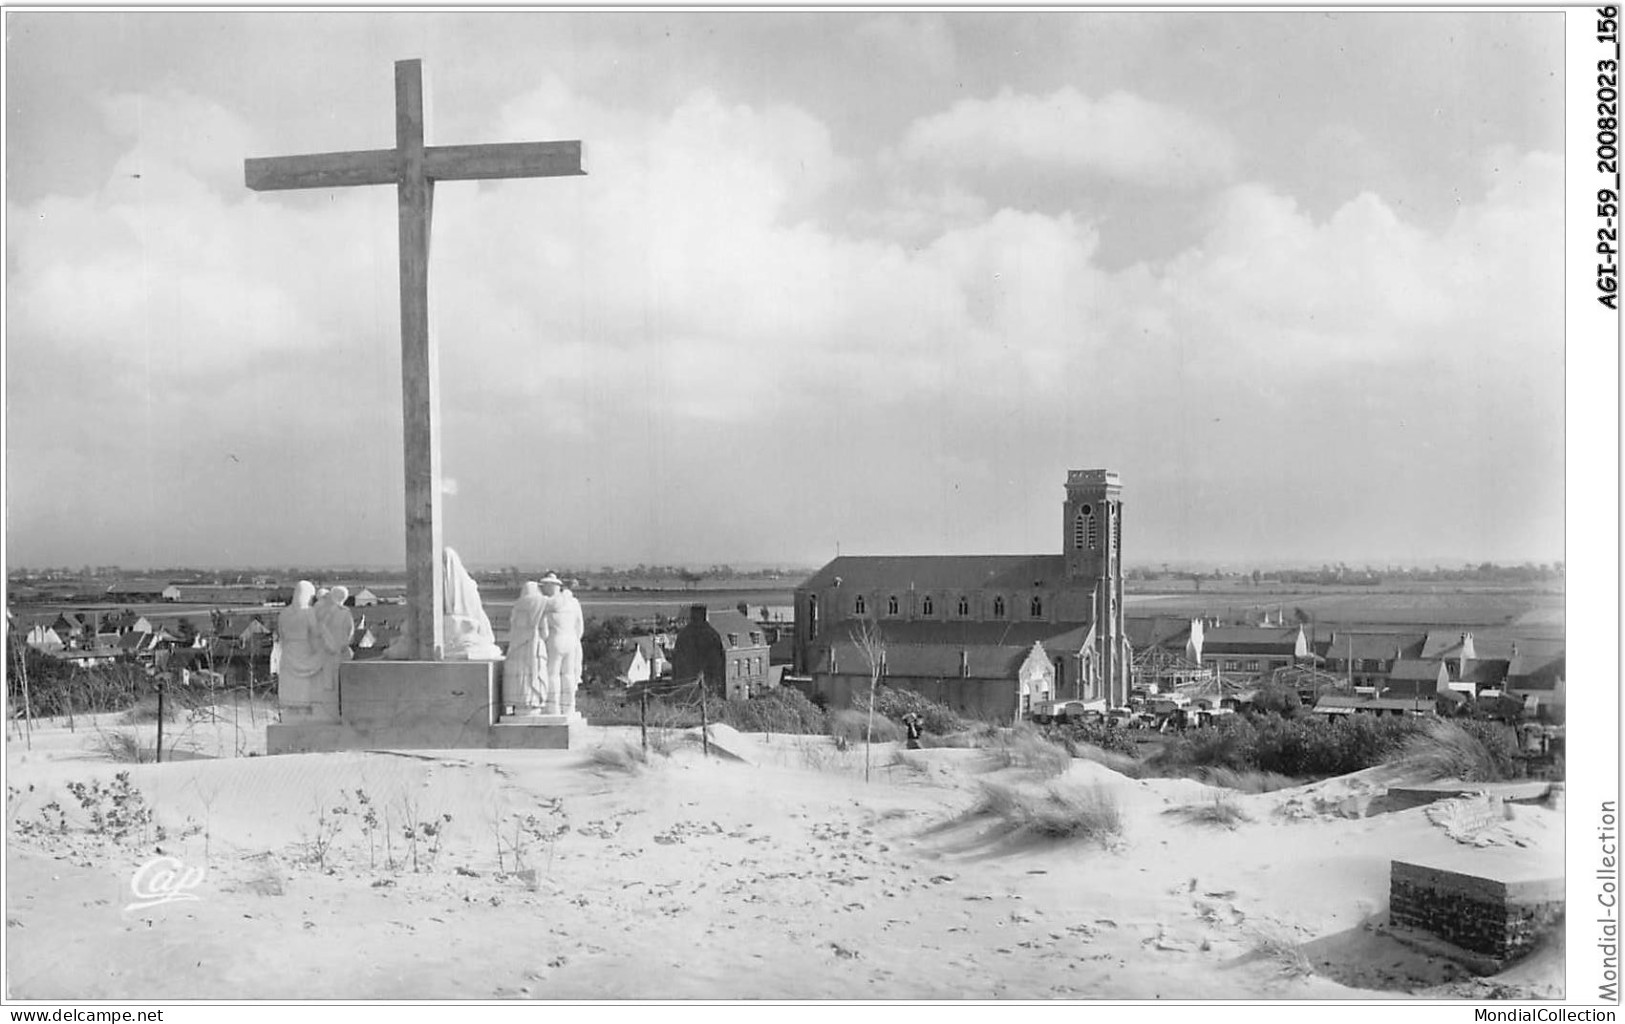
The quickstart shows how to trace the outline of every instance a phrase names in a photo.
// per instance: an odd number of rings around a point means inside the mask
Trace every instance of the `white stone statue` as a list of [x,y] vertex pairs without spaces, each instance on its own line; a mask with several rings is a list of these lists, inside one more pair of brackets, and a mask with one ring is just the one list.
[[526,582],[510,613],[509,644],[503,671],[503,702],[509,714],[541,713],[547,704],[549,691],[546,670],[546,646],[540,633],[546,599],[538,582]]
[[548,713],[571,715],[574,711],[576,691],[580,683],[582,667],[582,650],[581,639],[584,632],[584,615],[579,602],[555,574],[550,573],[540,581],[541,590],[546,596],[540,633],[546,645],[547,667]]
[[324,667],[325,648],[319,623],[313,606],[315,587],[311,582],[302,580],[295,585],[292,601],[278,616],[277,660],[278,690],[279,704],[284,718],[311,718],[319,712],[315,699]]
[[443,597],[444,603],[443,630],[444,636],[443,659],[448,660],[503,660],[503,655],[495,640],[494,632],[479,597],[477,586],[464,568],[460,558],[452,548],[446,546],[444,553]]
[[320,716],[337,719],[339,707],[338,693],[339,669],[342,662],[354,658],[350,643],[355,627],[354,615],[344,606],[349,594],[346,587],[337,586],[319,596],[313,611],[318,625],[317,636],[321,646],[322,669],[312,692],[312,702]]

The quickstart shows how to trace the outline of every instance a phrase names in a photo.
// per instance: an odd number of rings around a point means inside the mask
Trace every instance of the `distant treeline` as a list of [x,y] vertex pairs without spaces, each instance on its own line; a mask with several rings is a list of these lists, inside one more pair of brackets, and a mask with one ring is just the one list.
[[1201,572],[1164,568],[1133,567],[1124,571],[1128,579],[1151,581],[1162,579],[1194,580],[1231,578],[1250,579],[1253,584],[1272,583],[1373,586],[1388,582],[1470,582],[1524,584],[1560,581],[1564,579],[1565,562],[1502,565],[1491,562],[1463,565],[1457,568],[1438,566],[1432,568],[1390,567],[1379,570],[1366,566],[1355,568],[1343,563],[1322,565],[1316,568],[1238,571],[1227,572],[1217,569]]

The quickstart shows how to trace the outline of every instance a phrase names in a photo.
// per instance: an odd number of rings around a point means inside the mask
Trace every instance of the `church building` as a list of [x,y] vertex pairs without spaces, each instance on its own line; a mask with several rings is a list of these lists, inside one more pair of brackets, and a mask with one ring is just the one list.
[[[966,715],[996,721],[1013,721],[1035,702],[1047,699],[1076,699],[1109,707],[1127,703],[1132,663],[1124,627],[1121,487],[1116,471],[1070,470],[1065,485],[1059,554],[953,556],[841,556],[826,565],[795,590],[794,668],[832,708],[848,706],[854,693],[867,693],[873,660],[878,660],[884,685],[915,690]],[[866,620],[878,628],[885,651],[876,659],[873,646],[860,643],[859,632]]]

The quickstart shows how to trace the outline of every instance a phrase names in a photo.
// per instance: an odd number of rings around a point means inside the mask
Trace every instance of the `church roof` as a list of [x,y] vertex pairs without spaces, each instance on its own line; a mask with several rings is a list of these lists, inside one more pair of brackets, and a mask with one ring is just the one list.
[[[974,645],[958,646],[887,644],[885,651],[885,678],[942,678],[1015,679],[1022,664],[1031,652],[1031,647],[1000,645]],[[833,653],[838,674],[867,676],[871,668],[860,647],[848,641],[838,641],[821,654],[814,668],[815,673],[830,674],[830,658]]]
[[912,589],[926,591],[1028,590],[1038,587],[1052,588],[1064,584],[1065,558],[1061,555],[968,555],[876,556],[841,556],[828,563],[797,589],[820,590],[834,586],[838,578],[842,588],[864,591],[895,588],[900,592]]
[[[1087,624],[1026,621],[918,620],[898,620],[880,619],[877,624],[888,647],[905,645],[967,646],[1019,646],[1029,649],[1034,642],[1042,642],[1052,654],[1073,653],[1082,646],[1087,632]],[[832,632],[843,639],[842,626],[832,626]],[[846,625],[856,627],[856,622],[848,621]]]

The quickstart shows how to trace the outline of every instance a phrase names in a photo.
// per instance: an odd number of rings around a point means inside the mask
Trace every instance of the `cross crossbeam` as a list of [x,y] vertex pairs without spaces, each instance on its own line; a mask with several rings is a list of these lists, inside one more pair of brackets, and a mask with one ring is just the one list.
[[[424,147],[424,175],[431,181],[467,180],[584,175],[581,142],[573,141]],[[395,149],[312,154],[287,157],[251,158],[245,161],[245,178],[248,189],[262,191],[386,184],[399,184],[404,173],[402,152]]]
[[436,341],[429,331],[427,275],[433,188],[436,181],[584,175],[581,142],[567,141],[448,146],[424,146],[421,60],[395,62],[396,148],[246,159],[244,169],[246,187],[258,191],[394,184],[398,189],[408,625],[415,660],[440,660],[444,645],[441,613],[443,605],[438,363]]

